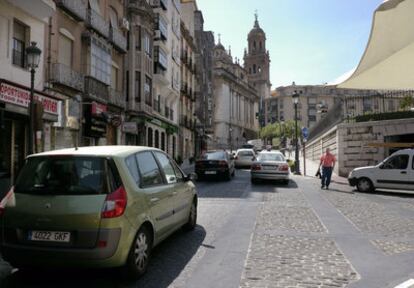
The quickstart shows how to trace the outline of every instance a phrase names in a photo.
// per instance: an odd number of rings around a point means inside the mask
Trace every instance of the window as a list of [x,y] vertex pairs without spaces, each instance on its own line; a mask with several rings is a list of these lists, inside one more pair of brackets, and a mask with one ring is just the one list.
[[163,183],[163,181],[161,173],[153,155],[151,152],[143,152],[138,154],[137,153],[136,158],[138,165],[139,170],[141,173],[141,185],[145,187],[150,186],[158,185]]
[[110,23],[112,28],[118,29],[118,18],[116,10],[112,7],[109,8]]
[[256,65],[254,63],[253,68],[253,74],[256,74]]
[[90,72],[92,77],[93,77],[110,86],[111,76],[111,71],[112,63],[110,49],[106,47],[96,39],[92,38],[91,45],[91,70]]
[[148,137],[147,146],[152,147],[153,143],[153,132],[152,128],[148,128],[148,132],[147,139]]
[[163,131],[161,134],[161,150],[165,151],[166,150],[165,147],[166,149],[165,144],[165,134]]
[[136,72],[135,75],[135,100],[138,102],[142,101],[141,100],[141,76],[140,72]]
[[409,157],[408,155],[398,155],[396,156],[390,157],[389,159],[385,161],[383,168],[388,169],[406,169],[408,165],[408,161]]
[[385,169],[397,169],[402,170],[407,169],[409,157],[409,155],[397,155],[390,158],[383,164],[382,168]]
[[135,155],[132,155],[127,158],[126,158],[125,162],[128,169],[136,184],[139,186],[140,182],[140,177],[137,166],[136,157]]
[[177,182],[177,178],[173,167],[168,157],[164,154],[160,152],[156,152],[154,153],[160,165],[162,170],[163,170],[168,184],[175,183]]
[[111,75],[111,88],[115,90],[118,90],[118,68],[113,65],[112,64]]
[[155,134],[155,148],[159,148],[159,132],[157,129],[154,134]]
[[141,28],[142,30],[141,26],[138,26],[135,36],[135,43],[136,49],[137,51],[141,51]]
[[151,58],[152,56],[152,46],[151,39],[150,35],[146,32],[144,32],[144,50],[147,55]]
[[28,28],[24,25],[17,21],[14,21],[13,28],[13,53],[12,62],[13,64],[23,68],[25,67],[25,54],[27,34],[26,32]]
[[145,96],[145,103],[150,106],[152,106],[152,80],[147,75],[145,78],[144,90]]
[[58,49],[59,57],[59,63],[63,64],[69,67],[72,67],[73,47],[73,41],[61,33],[59,36],[59,51]]

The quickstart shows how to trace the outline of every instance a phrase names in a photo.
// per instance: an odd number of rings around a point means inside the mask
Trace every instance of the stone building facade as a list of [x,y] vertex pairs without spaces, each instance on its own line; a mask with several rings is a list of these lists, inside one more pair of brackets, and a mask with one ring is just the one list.
[[34,151],[40,152],[48,148],[53,140],[50,130],[54,123],[62,116],[59,108],[62,99],[44,92],[45,78],[44,79],[46,45],[44,36],[48,18],[55,13],[56,7],[53,1],[38,0],[28,1],[12,1],[0,0],[0,124],[0,195],[10,188],[24,162],[28,152],[29,134],[29,110],[31,79],[30,71],[27,65],[25,48],[29,47],[31,42],[36,42],[36,46],[42,50],[39,64],[35,71],[34,84],[34,99],[40,101],[43,108],[42,123],[37,124],[34,130],[38,131]]
[[195,112],[197,119],[197,125],[196,130],[197,134],[196,143],[196,152],[197,156],[201,151],[209,150],[207,143],[208,135],[213,135],[213,86],[212,82],[213,78],[213,52],[215,45],[214,35],[212,31],[204,31],[204,20],[202,12],[198,10],[199,11],[195,11],[195,39],[198,52],[196,55],[196,74],[198,86],[196,92]]
[[50,19],[45,33],[46,51],[45,56],[47,60],[45,71],[46,91],[51,94],[64,99],[61,106],[62,116],[51,128],[51,133],[56,136],[49,149],[55,149],[80,145],[114,145],[123,143],[122,124],[125,108],[124,57],[127,50],[126,34],[129,26],[124,14],[124,1],[106,0],[75,0],[73,1],[56,1],[57,11]]
[[265,126],[264,115],[265,112],[264,108],[266,99],[269,99],[271,94],[270,71],[270,59],[269,52],[266,48],[266,35],[262,28],[260,27],[257,13],[255,16],[254,28],[248,33],[248,47],[245,51],[244,56],[244,67],[248,73],[249,82],[257,91],[260,98],[259,109],[259,118],[260,126]]
[[258,111],[259,101],[260,99],[255,88],[249,82],[247,71],[240,64],[237,59],[234,63],[230,51],[225,50],[219,39],[219,42],[214,49],[213,56],[213,88],[214,94],[213,131],[213,135],[210,136],[209,147],[221,149],[237,149],[248,140],[257,138],[259,127],[258,122],[255,116]]
[[195,156],[195,130],[196,126],[195,109],[197,84],[196,73],[196,65],[195,56],[197,52],[197,48],[195,40],[195,31],[194,27],[195,17],[195,11],[197,11],[197,6],[195,1],[181,0],[181,71],[181,90],[179,106],[180,116],[179,144],[180,148],[180,154],[183,159],[189,159]]

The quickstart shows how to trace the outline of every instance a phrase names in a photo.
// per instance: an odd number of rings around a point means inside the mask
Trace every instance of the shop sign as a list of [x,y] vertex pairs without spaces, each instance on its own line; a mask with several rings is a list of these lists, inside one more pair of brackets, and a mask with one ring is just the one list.
[[[0,101],[2,101],[24,107],[29,107],[30,99],[30,91],[25,89],[20,88],[6,83],[0,83]],[[40,101],[43,106],[44,112],[55,115],[59,115],[58,105],[59,101],[42,95],[35,92],[34,95],[34,100]]]
[[85,135],[89,137],[101,138],[105,136],[107,129],[107,120],[103,117],[102,112],[107,112],[107,106],[96,102],[92,102],[90,109],[85,109]]
[[92,102],[92,107],[91,109],[92,115],[102,115],[100,114],[107,111],[107,107],[106,105],[95,102]]
[[137,135],[138,134],[138,130],[137,123],[135,122],[124,122],[123,125],[122,129],[124,133],[128,133]]

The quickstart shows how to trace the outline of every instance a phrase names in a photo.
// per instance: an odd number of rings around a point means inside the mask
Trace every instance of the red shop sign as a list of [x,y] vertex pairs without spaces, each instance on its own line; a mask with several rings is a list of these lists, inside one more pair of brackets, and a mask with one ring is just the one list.
[[[28,107],[30,102],[30,92],[27,90],[5,83],[0,83],[0,100],[9,103],[25,107]],[[42,95],[35,92],[34,95],[34,100],[37,100],[41,102],[44,108],[44,112],[55,115],[58,115],[58,100],[53,99]]]
[[103,112],[105,112],[107,111],[107,107],[106,105],[95,102],[92,102],[91,109],[92,115],[99,115]]

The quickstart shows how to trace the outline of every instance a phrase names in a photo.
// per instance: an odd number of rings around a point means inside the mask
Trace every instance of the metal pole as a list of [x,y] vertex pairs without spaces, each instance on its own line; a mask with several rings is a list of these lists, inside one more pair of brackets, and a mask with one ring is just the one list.
[[307,139],[304,139],[303,146],[303,162],[304,174],[302,175],[306,176],[306,148],[305,150],[306,145],[306,141],[305,140]]
[[297,109],[298,103],[295,103],[295,140],[296,147],[295,148],[295,173],[296,175],[300,175],[299,158],[299,148],[298,143],[299,145],[298,136],[297,113]]
[[34,150],[34,84],[35,70],[33,67],[30,71],[31,75],[31,85],[30,94],[29,113],[29,135],[28,139],[29,143],[28,150],[28,155],[33,154]]

